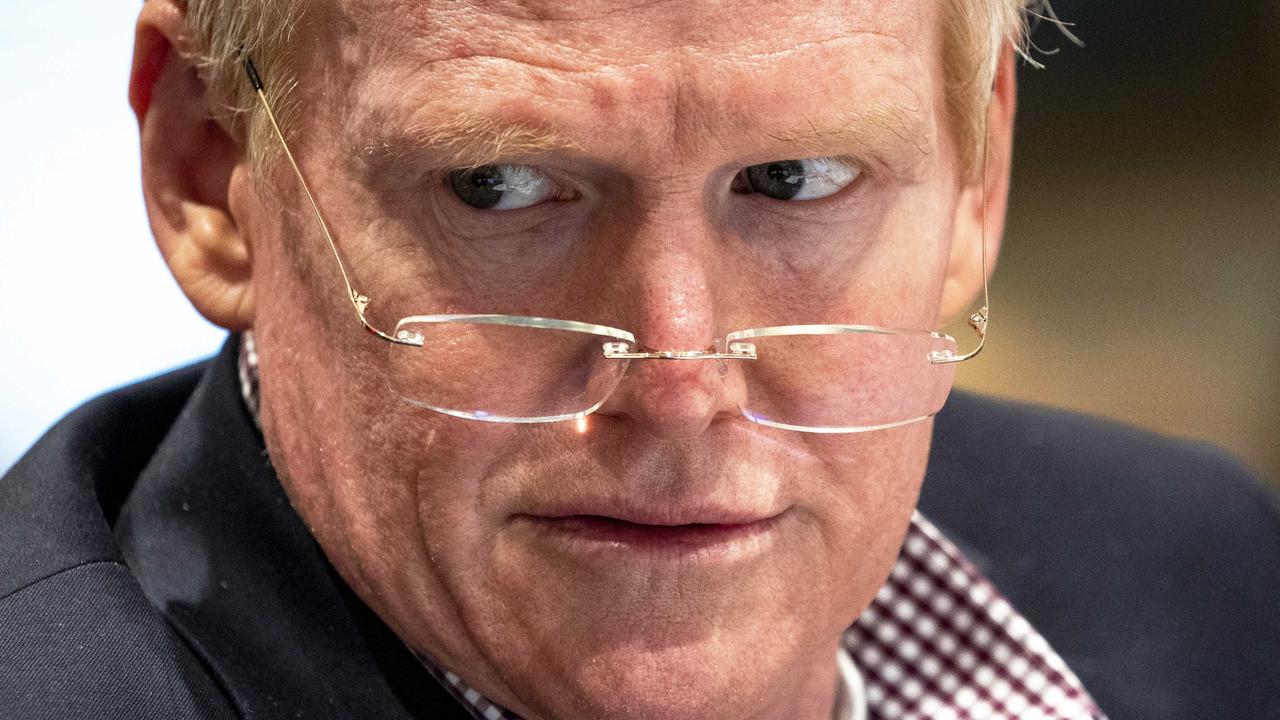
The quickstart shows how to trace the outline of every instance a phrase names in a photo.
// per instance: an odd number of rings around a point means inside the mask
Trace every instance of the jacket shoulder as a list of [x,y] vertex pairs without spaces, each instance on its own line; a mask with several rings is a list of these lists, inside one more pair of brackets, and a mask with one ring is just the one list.
[[27,720],[87,720],[101,718],[129,718],[133,720],[223,720],[235,717],[221,691],[180,639],[151,606],[127,567],[117,562],[100,561],[69,567],[0,599],[0,705],[3,717]]
[[1280,519],[1275,498],[1246,468],[1216,447],[1163,437],[1116,423],[1067,412],[958,394],[938,418],[931,460],[921,499],[922,511],[952,535],[991,579],[1063,654],[1104,708],[1116,716],[1185,717],[1259,717],[1280,715],[1280,690],[1272,679],[1280,640]]
[[150,603],[123,558],[111,533],[116,513],[192,393],[205,367],[200,363],[112,392],[85,403],[56,424],[0,481],[0,673],[0,716],[19,718],[231,718],[220,691]]
[[[1158,538],[1160,544],[1188,537],[1197,529],[1242,540],[1244,534],[1276,535],[1280,530],[1275,496],[1252,473],[1223,450],[1210,444],[1169,438],[1111,421],[1066,411],[957,393],[938,418],[923,499],[934,514],[965,526],[964,517],[982,516],[984,526],[994,521],[1003,527],[1029,524],[1065,531],[1089,522],[1111,521],[1087,528],[1096,532],[1144,530],[1142,537]],[[974,526],[974,537],[980,536],[982,528]]]
[[158,446],[199,380],[205,364],[200,363],[104,394],[82,405],[54,425],[0,480],[0,598],[61,569],[93,561],[119,561],[109,526],[136,478]]

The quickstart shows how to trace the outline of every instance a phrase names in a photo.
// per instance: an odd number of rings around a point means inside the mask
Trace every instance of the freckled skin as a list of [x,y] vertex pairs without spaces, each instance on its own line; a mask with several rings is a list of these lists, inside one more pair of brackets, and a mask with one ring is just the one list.
[[[361,290],[375,299],[370,315],[390,324],[404,314],[472,310],[545,315],[628,328],[650,347],[704,349],[718,333],[768,322],[870,322],[927,329],[938,322],[959,188],[956,154],[940,121],[942,102],[932,4],[640,3],[413,3],[368,1],[317,4],[300,32],[297,100],[305,110],[290,138]],[[232,211],[253,242],[264,434],[289,496],[343,577],[409,645],[430,655],[489,697],[529,718],[825,718],[830,716],[839,634],[871,600],[892,565],[924,475],[931,423],[848,437],[776,432],[744,422],[706,368],[678,363],[639,364],[581,436],[570,424],[522,427],[460,421],[409,406],[388,389],[388,345],[359,331],[333,265],[290,177],[281,172],[278,198],[257,199],[243,173],[232,180]],[[549,240],[526,247],[520,267],[498,281],[486,244],[445,261],[414,251],[442,237],[441,222],[473,217],[438,200],[381,196],[340,170],[372,121],[393,127],[444,122],[459,110],[546,123],[572,138],[578,151],[539,159],[582,188],[582,200],[545,218]],[[825,217],[780,215],[728,190],[733,173],[749,164],[810,155],[768,140],[768,129],[878,102],[918,112],[932,152],[910,178],[887,175],[863,202]],[[705,501],[785,513],[768,553],[733,567],[651,560],[605,564],[563,554],[511,518],[551,499],[608,497],[675,511]],[[422,266],[392,267],[409,256]],[[789,246],[761,242],[787,236]]]

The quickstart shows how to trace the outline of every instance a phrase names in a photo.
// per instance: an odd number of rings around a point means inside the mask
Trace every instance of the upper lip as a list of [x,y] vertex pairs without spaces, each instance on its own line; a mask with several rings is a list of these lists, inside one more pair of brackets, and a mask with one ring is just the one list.
[[712,503],[699,504],[685,503],[643,504],[615,499],[606,501],[566,503],[543,507],[519,514],[541,519],[558,519],[576,517],[598,517],[641,525],[674,526],[699,524],[714,525],[743,525],[763,521],[779,515],[782,511],[741,508]]

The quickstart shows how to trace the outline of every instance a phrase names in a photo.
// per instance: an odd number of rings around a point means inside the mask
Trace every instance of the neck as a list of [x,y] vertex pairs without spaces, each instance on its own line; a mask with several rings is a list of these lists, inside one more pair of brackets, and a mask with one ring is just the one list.
[[837,708],[850,700],[844,692],[845,681],[838,667],[835,648],[825,648],[807,663],[799,663],[791,675],[795,682],[788,685],[794,689],[750,716],[750,720],[847,720],[846,716],[836,717]]

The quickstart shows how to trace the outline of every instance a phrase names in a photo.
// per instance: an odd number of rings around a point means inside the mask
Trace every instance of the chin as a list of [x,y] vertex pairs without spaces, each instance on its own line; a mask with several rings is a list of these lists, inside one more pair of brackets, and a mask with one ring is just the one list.
[[545,718],[608,720],[703,720],[721,718],[740,720],[759,716],[774,697],[792,695],[779,685],[779,669],[797,664],[788,647],[760,648],[757,639],[707,636],[668,646],[633,638],[612,646],[571,653],[563,684],[551,683],[551,687],[574,689],[570,692],[547,693],[547,687],[533,690],[533,696],[542,700]]
[[[741,562],[693,560],[672,565],[670,557],[636,559],[605,552],[609,564],[548,562],[544,553],[517,554],[524,567],[538,567],[538,573],[513,589],[505,604],[515,614],[499,642],[509,641],[512,633],[524,632],[525,660],[507,670],[516,694],[538,718],[619,720],[707,718],[773,718],[766,708],[785,708],[799,693],[815,657],[834,661],[834,646],[852,610],[830,604],[830,581],[812,570],[817,563],[800,563],[783,541],[771,554]],[[494,654],[500,665],[514,659],[509,649]],[[783,712],[775,716],[792,720],[797,716]]]

